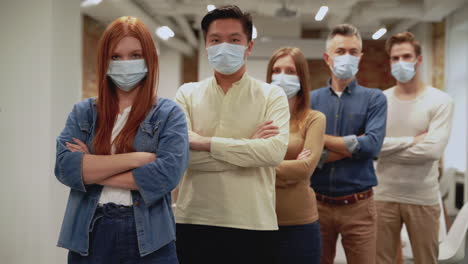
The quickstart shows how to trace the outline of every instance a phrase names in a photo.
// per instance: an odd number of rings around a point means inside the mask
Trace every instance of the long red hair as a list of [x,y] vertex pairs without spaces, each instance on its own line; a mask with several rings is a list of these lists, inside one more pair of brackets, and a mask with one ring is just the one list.
[[[143,121],[155,102],[159,72],[159,65],[156,47],[150,32],[143,22],[137,18],[128,16],[124,16],[117,19],[110,24],[104,32],[98,44],[97,65],[98,94],[97,107],[97,117],[95,133],[92,146],[94,154],[106,155],[111,154],[111,147],[113,143],[115,147],[115,153],[125,153],[135,151],[133,147],[133,142],[139,126]],[[111,137],[114,124],[119,111],[119,103],[116,89],[118,89],[107,74],[109,63],[113,52],[120,40],[126,36],[130,36],[134,37],[140,41],[142,48],[142,55],[146,62],[148,70],[147,76],[138,84],[139,90],[132,105],[132,108],[127,121],[125,125],[112,144]]]
[[290,56],[293,60],[295,64],[297,74],[299,78],[301,88],[297,95],[297,99],[295,107],[291,113],[291,127],[297,130],[300,126],[301,121],[305,118],[310,107],[310,98],[309,94],[310,90],[310,76],[308,64],[306,59],[304,55],[300,49],[295,47],[284,47],[275,51],[271,57],[267,69],[267,74],[266,79],[269,84],[272,80],[272,75],[273,67],[277,60],[281,58],[286,56]]

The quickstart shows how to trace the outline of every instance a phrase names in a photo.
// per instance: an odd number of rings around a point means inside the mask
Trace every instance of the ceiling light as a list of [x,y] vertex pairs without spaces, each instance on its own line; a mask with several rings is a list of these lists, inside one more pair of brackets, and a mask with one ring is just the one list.
[[385,28],[381,28],[375,32],[372,36],[372,39],[376,40],[382,37],[387,31],[387,29]]
[[206,7],[208,12],[212,11],[212,10],[216,9],[216,6],[211,4],[208,4],[210,5],[206,5],[208,6]]
[[175,33],[167,26],[160,26],[162,27],[158,27],[156,31],[157,36],[164,40],[169,40],[167,39],[171,38],[175,36]]
[[316,15],[315,18],[316,21],[322,21],[327,13],[329,9],[328,6],[321,6]]
[[101,0],[84,0],[81,4],[81,6],[82,8],[87,7],[94,6],[99,4],[103,1]]

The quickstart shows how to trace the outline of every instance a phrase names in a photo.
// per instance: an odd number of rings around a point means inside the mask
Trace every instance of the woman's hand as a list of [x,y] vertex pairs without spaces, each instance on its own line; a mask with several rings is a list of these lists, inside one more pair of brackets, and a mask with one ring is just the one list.
[[86,154],[90,154],[90,153],[87,146],[83,142],[76,138],[73,138],[73,141],[76,143],[72,143],[66,142],[66,144],[67,148],[72,152],[82,152]]
[[293,180],[285,180],[278,177],[276,177],[275,186],[278,188],[287,188],[292,186],[298,183],[299,183],[299,181]]
[[260,139],[258,138],[266,139],[275,136],[279,134],[279,128],[276,126],[272,125],[273,121],[268,121],[261,125],[260,125],[252,136],[251,139]]
[[196,151],[204,151],[209,152],[211,147],[211,138],[202,136],[192,131],[189,131],[188,133],[189,137],[189,141],[190,149]]
[[135,167],[140,167],[152,162],[154,162],[157,158],[156,154],[148,152],[132,152],[131,155],[136,158],[136,162],[137,162]]
[[299,160],[304,160],[308,158],[311,154],[311,151],[308,149],[303,149],[296,159]]
[[427,131],[424,132],[419,134],[420,135],[415,136],[413,141],[412,145],[415,145],[419,143],[424,140],[427,135]]

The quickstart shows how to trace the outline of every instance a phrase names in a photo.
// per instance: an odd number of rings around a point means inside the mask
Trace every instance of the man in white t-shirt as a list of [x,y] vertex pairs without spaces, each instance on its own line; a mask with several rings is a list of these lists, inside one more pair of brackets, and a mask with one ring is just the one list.
[[375,198],[377,202],[378,220],[377,245],[377,263],[393,263],[397,255],[402,224],[406,224],[414,256],[415,264],[423,264],[437,263],[440,208],[438,204],[438,161],[441,157],[447,144],[450,133],[453,109],[453,101],[447,94],[422,82],[420,76],[420,67],[422,63],[421,46],[411,33],[405,32],[394,35],[387,40],[386,48],[390,58],[392,76],[397,80],[397,85],[388,89],[383,93],[387,96],[388,110],[386,134],[377,165],[377,173],[379,184],[375,190]]

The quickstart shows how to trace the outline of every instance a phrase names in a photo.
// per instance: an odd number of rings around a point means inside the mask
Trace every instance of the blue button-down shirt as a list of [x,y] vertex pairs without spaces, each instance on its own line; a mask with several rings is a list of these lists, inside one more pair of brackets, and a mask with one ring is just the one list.
[[345,144],[352,154],[352,158],[347,158],[333,162],[326,163],[316,169],[311,178],[311,186],[318,193],[329,196],[336,197],[355,193],[366,190],[378,184],[373,165],[373,159],[378,155],[385,136],[387,109],[387,103],[386,98],[380,90],[367,88],[360,86],[355,79],[345,88],[340,98],[333,90],[330,84],[326,87],[311,92],[311,107],[325,114],[327,119],[326,134],[345,137]]
[[[153,106],[140,126],[134,139],[133,145],[136,151],[156,153],[157,157],[155,161],[132,170],[135,182],[140,190],[131,192],[134,205],[134,214],[140,255],[145,256],[157,250],[175,239],[175,222],[171,207],[171,192],[177,185],[188,164],[189,152],[188,133],[185,115],[180,107],[171,100],[161,98]],[[88,99],[76,104],[69,115],[64,129],[57,139],[57,148],[55,170],[55,175],[59,181],[70,188],[70,193],[59,238],[58,245],[84,255],[89,255],[89,232],[91,224],[102,190],[102,186],[97,184],[85,185],[82,179],[82,168],[83,152],[70,152],[66,146],[66,142],[73,142],[71,138],[77,138],[84,142],[92,154],[92,143],[97,114],[95,99]]]

